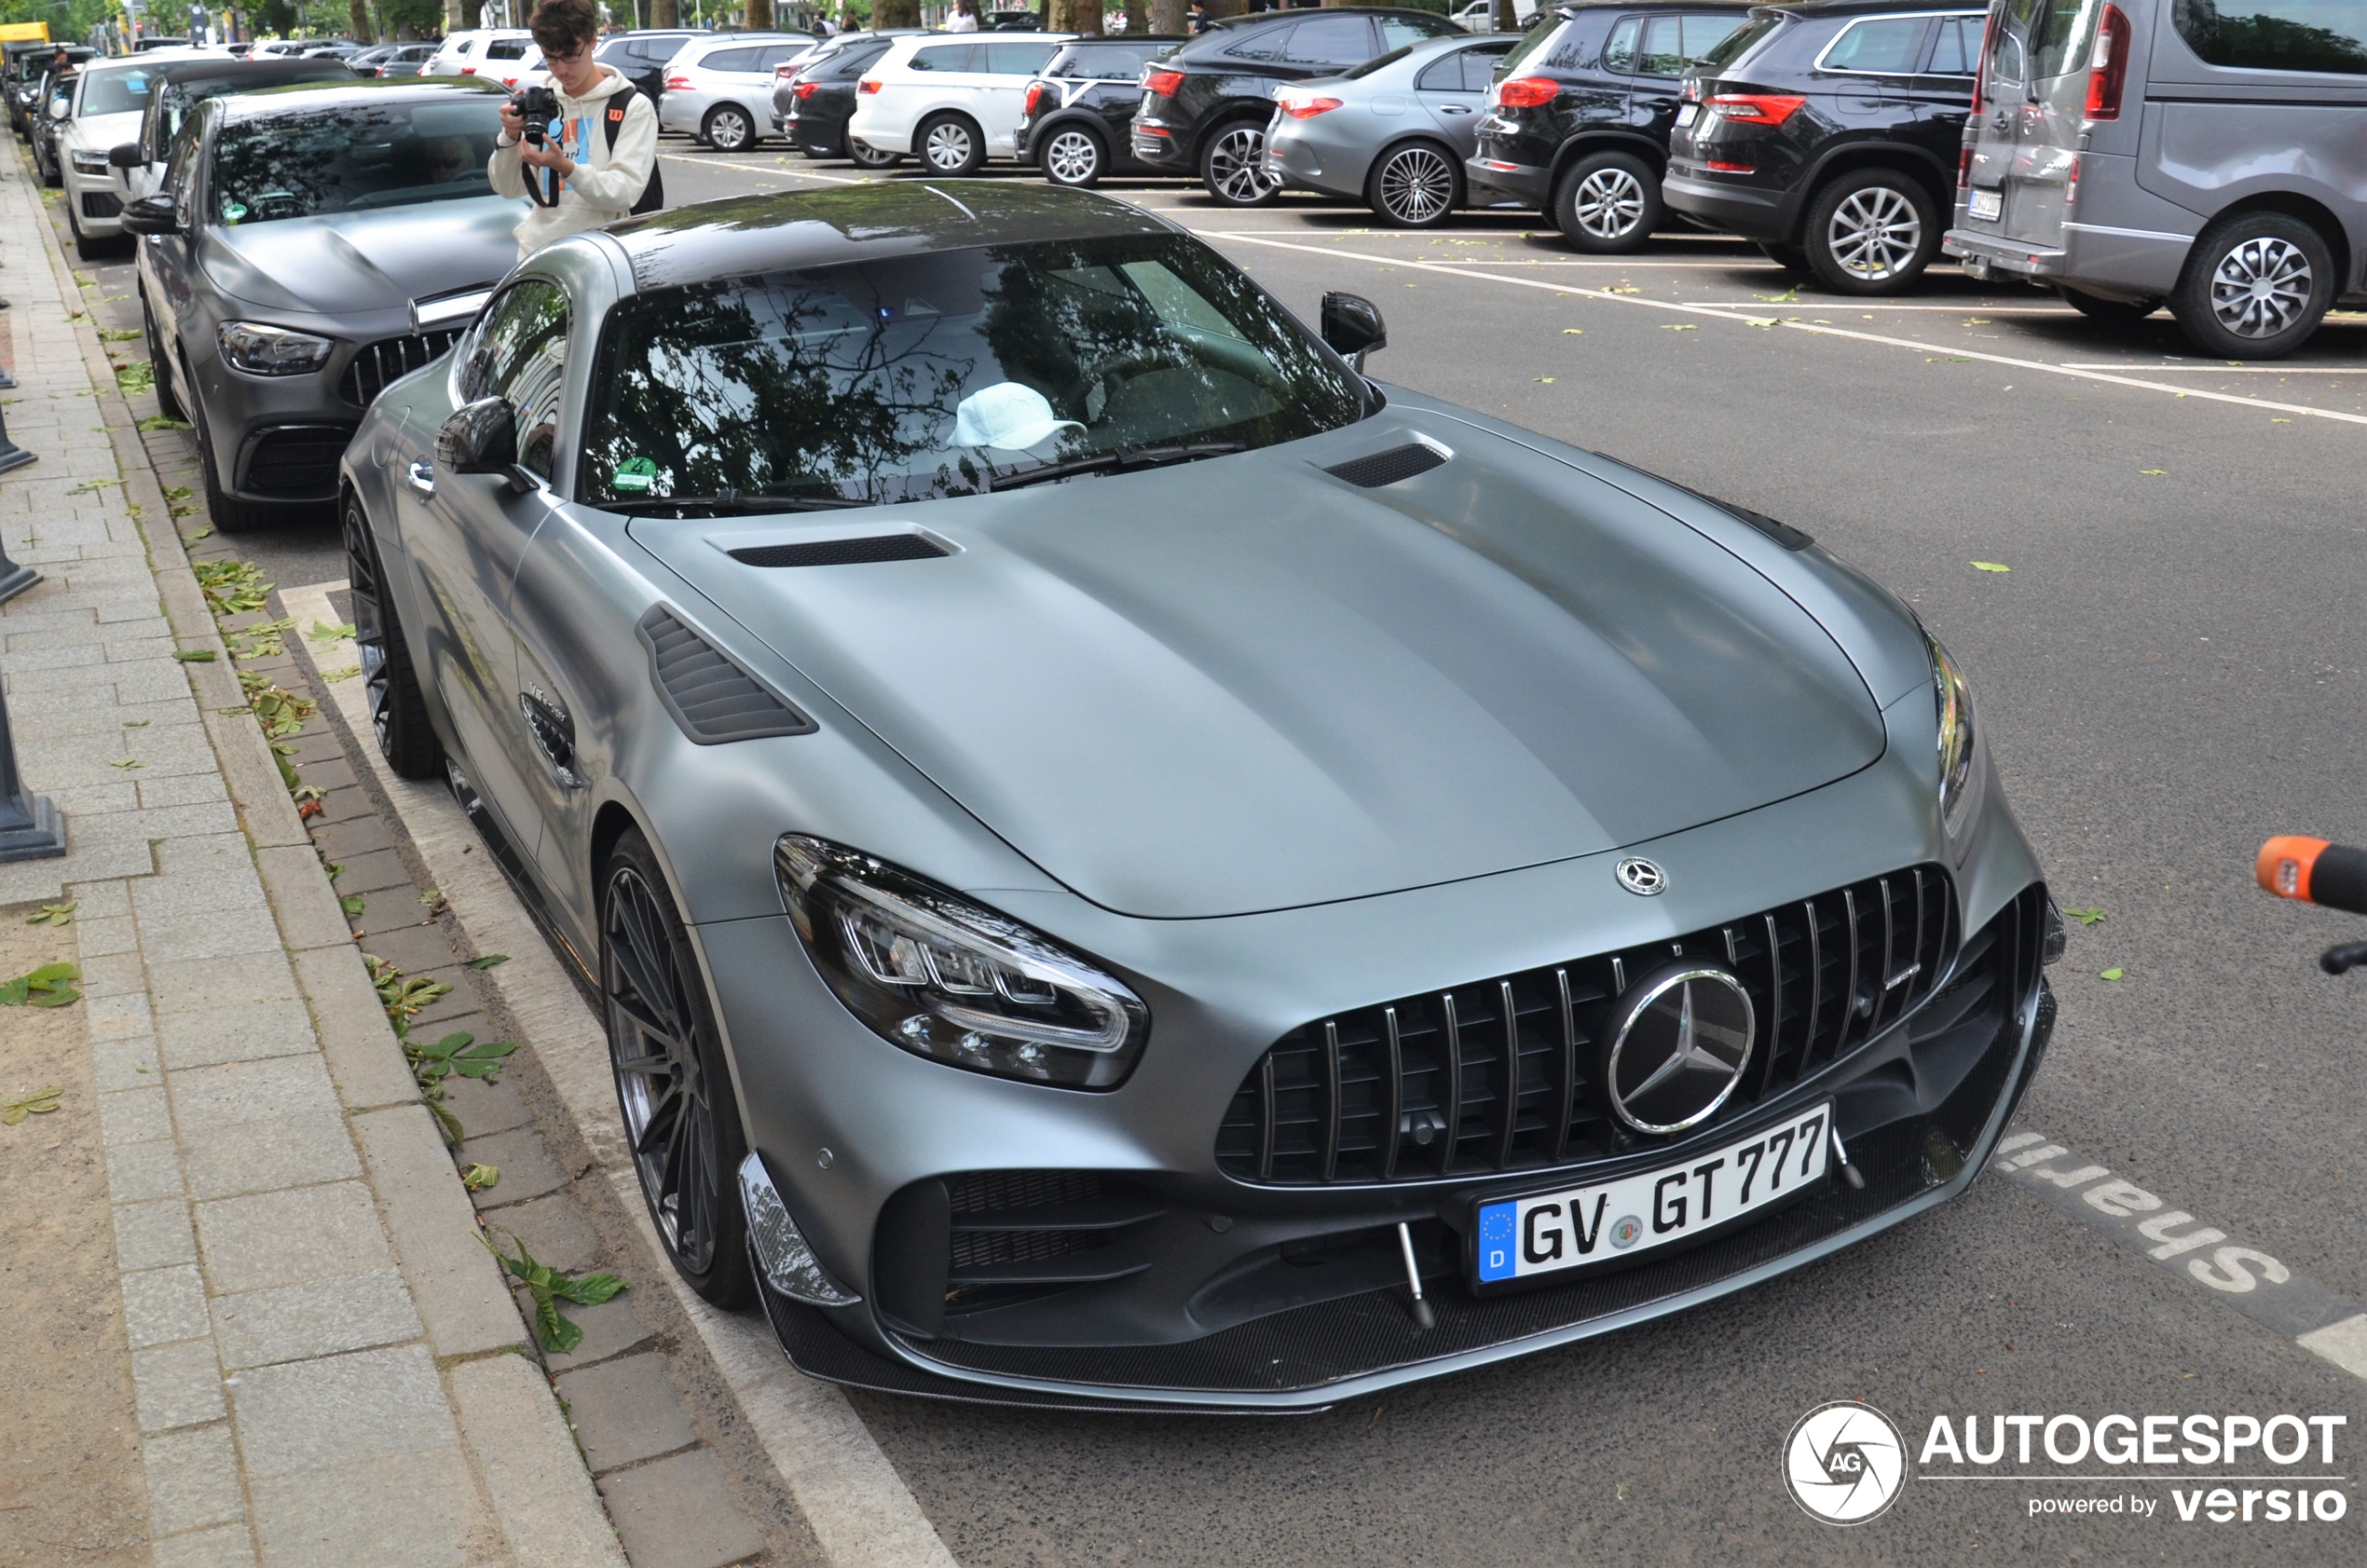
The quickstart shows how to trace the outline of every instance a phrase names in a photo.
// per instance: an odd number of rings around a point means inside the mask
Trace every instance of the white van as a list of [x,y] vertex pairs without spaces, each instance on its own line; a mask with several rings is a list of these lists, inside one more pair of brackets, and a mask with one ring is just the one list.
[[1072,34],[980,34],[963,36],[921,34],[898,38],[857,83],[855,109],[847,132],[876,151],[916,156],[931,173],[952,178],[972,173],[989,157],[1014,158],[1026,87]]

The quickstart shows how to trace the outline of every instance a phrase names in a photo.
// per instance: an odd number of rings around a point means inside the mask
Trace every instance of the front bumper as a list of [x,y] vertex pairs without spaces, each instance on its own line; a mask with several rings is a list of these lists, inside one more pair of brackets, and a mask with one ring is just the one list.
[[121,216],[124,198],[112,175],[91,175],[75,168],[68,153],[64,163],[62,184],[65,200],[72,205],[75,224],[83,237],[91,239],[113,238],[123,234]]

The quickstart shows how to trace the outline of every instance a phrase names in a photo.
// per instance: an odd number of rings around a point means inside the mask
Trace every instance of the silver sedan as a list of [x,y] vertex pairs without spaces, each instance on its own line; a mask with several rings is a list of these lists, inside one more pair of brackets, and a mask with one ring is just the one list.
[[1390,224],[1410,227],[1435,226],[1464,202],[1461,165],[1475,153],[1476,127],[1493,71],[1520,38],[1508,35],[1431,39],[1383,54],[1337,77],[1301,82],[1281,89],[1266,139],[1265,166],[1268,176],[1285,186],[1360,199]]

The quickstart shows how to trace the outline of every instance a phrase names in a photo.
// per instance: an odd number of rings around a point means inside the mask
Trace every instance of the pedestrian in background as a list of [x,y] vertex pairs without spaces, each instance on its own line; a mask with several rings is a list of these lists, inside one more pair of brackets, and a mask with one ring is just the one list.
[[954,8],[944,26],[947,33],[977,33],[979,29],[979,22],[975,9],[976,0],[954,0]]

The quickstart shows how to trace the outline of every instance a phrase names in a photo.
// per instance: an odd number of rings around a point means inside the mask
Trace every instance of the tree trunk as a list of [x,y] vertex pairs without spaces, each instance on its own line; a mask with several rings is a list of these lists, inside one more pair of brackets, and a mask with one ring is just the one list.
[[650,26],[654,29],[676,29],[681,25],[677,0],[651,0]]
[[354,41],[364,45],[376,42],[377,34],[366,0],[349,0],[349,15]]
[[1073,24],[1074,10],[1074,0],[1044,0],[1043,23],[1046,30],[1052,32],[1070,32],[1076,31]]
[[1516,0],[1494,0],[1492,14],[1492,28],[1498,33],[1514,33],[1520,31]]
[[1184,34],[1187,26],[1187,7],[1185,0],[1151,0],[1148,9],[1148,31],[1155,34],[1167,35]]
[[1205,7],[1207,15],[1211,20],[1244,14],[1247,8],[1246,0],[1207,0]]
[[775,25],[773,0],[746,0],[746,12],[745,26],[750,31],[768,32],[773,30]]
[[1065,29],[1047,23],[1047,31],[1068,31],[1089,36],[1101,34],[1104,29],[1103,0],[1069,0],[1070,23]]
[[871,25],[877,29],[921,27],[921,12],[919,0],[875,0]]

